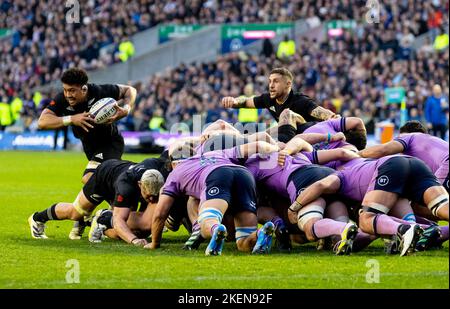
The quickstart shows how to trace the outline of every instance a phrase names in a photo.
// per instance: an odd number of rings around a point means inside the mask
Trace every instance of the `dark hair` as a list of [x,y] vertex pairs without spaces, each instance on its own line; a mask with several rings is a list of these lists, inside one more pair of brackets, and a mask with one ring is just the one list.
[[270,76],[272,74],[278,74],[282,75],[282,76],[287,78],[289,81],[293,81],[293,75],[288,69],[284,68],[275,68],[270,72]]
[[346,142],[347,142],[353,145],[359,150],[361,150],[365,148],[367,144],[367,134],[365,130],[361,130],[353,129],[352,130],[348,130],[344,132],[344,134],[346,138]]
[[401,128],[400,126],[400,133],[415,133],[413,132],[427,133],[427,129],[426,128],[421,122],[414,120],[413,121],[409,121],[405,123]]
[[195,153],[192,143],[183,143],[183,144],[177,147],[172,153],[169,157],[170,162],[171,161],[174,161],[186,159],[193,156]]
[[81,85],[86,85],[88,81],[88,77],[86,72],[82,69],[78,68],[70,68],[63,72],[61,79],[61,82],[68,85],[78,85],[83,86]]

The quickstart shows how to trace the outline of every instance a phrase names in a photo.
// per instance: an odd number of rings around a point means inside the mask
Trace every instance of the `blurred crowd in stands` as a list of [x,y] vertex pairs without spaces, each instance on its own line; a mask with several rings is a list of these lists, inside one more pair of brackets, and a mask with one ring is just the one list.
[[[241,52],[224,55],[212,62],[185,64],[155,75],[133,85],[138,89],[135,111],[121,122],[122,130],[167,130],[180,121],[192,126],[192,116],[200,113],[207,123],[220,118],[232,122],[239,120],[238,111],[225,110],[220,107],[220,99],[224,96],[254,95],[267,91],[267,75],[273,67],[285,66],[295,74],[294,89],[314,97],[320,104],[345,116],[352,115],[363,118],[370,134],[374,131],[375,124],[387,120],[399,124],[400,104],[386,104],[383,90],[388,87],[404,87],[406,91],[407,118],[447,126],[448,120],[449,73],[448,33],[448,0],[418,1],[414,0],[380,1],[380,16],[370,16],[377,22],[367,23],[367,1],[331,0],[306,1],[302,0],[186,1],[123,0],[113,1],[90,0],[80,1],[80,23],[65,23],[67,8],[58,1],[16,0],[12,1],[0,0],[0,28],[12,28],[16,31],[10,38],[0,41],[0,128],[18,121],[27,129],[34,129],[33,122],[55,93],[32,93],[32,88],[59,78],[63,70],[74,65],[90,70],[107,66],[121,60],[120,43],[128,42],[131,35],[162,23],[195,24],[250,22],[285,22],[305,18],[311,28],[329,20],[357,20],[357,28],[345,30],[341,36],[329,37],[323,41],[305,38],[297,39],[292,53],[280,54],[270,40],[266,40],[259,56]],[[413,47],[417,36],[427,35],[426,43],[418,48]],[[254,120],[271,122],[270,115],[260,112]],[[1,116],[8,107],[11,115],[9,123]]]

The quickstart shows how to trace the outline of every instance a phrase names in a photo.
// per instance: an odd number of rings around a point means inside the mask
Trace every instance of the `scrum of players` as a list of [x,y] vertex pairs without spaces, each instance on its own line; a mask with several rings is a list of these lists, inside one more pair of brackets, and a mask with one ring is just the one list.
[[[234,240],[238,250],[255,254],[267,254],[274,248],[283,252],[291,252],[293,243],[316,242],[318,250],[328,250],[337,255],[346,255],[366,249],[377,237],[384,240],[386,253],[403,256],[415,252],[438,248],[448,239],[448,226],[438,226],[438,220],[448,221],[449,209],[448,143],[430,135],[422,124],[414,121],[408,122],[400,128],[400,133],[392,142],[368,147],[366,131],[363,121],[355,117],[341,117],[308,101],[309,97],[292,92],[292,76],[286,69],[274,69],[269,76],[269,93],[255,98],[222,98],[222,105],[227,108],[267,108],[279,124],[265,131],[244,134],[229,123],[219,120],[206,127],[200,135],[178,139],[165,150],[161,156],[136,163],[114,158],[105,160],[98,164],[72,203],[57,203],[46,209],[34,213],[28,219],[32,238],[45,239],[46,222],[53,220],[72,220],[78,223],[71,232],[71,239],[80,239],[85,227],[90,225],[88,238],[91,243],[100,243],[105,237],[117,239],[148,249],[156,249],[164,245],[164,230],[177,231],[182,224],[190,234],[183,246],[184,250],[196,250],[205,242],[205,255],[219,255]],[[103,201],[109,202],[110,209],[94,210]]]

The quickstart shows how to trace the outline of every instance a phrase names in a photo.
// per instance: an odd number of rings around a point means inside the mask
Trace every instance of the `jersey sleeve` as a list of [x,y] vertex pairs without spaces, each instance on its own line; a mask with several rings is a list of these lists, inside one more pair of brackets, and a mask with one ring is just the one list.
[[168,195],[175,198],[181,195],[182,195],[181,188],[180,190],[179,182],[172,176],[175,174],[171,173],[167,179],[162,189],[162,194]]
[[313,110],[318,107],[318,104],[310,97],[306,95],[302,95],[301,98],[301,105],[303,106],[305,113],[306,114],[310,115]]
[[120,90],[119,86],[118,85],[110,84],[101,84],[103,85],[99,85],[99,97],[102,98],[110,97],[116,100],[119,100]]
[[256,108],[260,109],[261,108],[269,108],[270,106],[270,98],[269,94],[261,94],[263,95],[253,97],[253,101]]
[[409,145],[413,138],[413,135],[404,135],[393,139],[395,140],[393,141],[399,142],[403,147],[404,148],[403,151],[405,151],[407,150]]
[[327,121],[331,126],[334,130],[336,132],[344,132],[346,131],[346,127],[345,122],[346,124],[346,118],[344,117],[336,119],[334,119],[327,120]]
[[123,181],[118,181],[115,187],[115,198],[113,204],[114,207],[120,207],[125,208],[136,209],[138,205],[140,194],[135,187]]
[[311,163],[315,164],[319,164],[318,161],[317,150],[313,150],[312,152],[301,152]]
[[55,113],[56,116],[63,116],[64,114],[65,107],[64,100],[65,100],[63,94],[61,93],[57,95],[56,94],[55,98],[51,100],[51,101],[46,108]]

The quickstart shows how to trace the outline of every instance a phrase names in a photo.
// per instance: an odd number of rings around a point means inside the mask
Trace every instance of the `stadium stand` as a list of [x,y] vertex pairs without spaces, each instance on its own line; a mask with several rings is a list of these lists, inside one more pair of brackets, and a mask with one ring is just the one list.
[[[126,130],[148,130],[152,117],[164,117],[166,128],[179,121],[190,122],[192,114],[202,114],[207,122],[220,118],[231,121],[237,121],[237,115],[218,107],[222,95],[240,95],[250,83],[253,93],[262,93],[266,88],[266,77],[271,68],[284,65],[295,74],[295,87],[316,98],[319,103],[344,115],[354,115],[363,118],[369,131],[373,133],[374,123],[388,119],[398,123],[399,105],[389,105],[384,102],[383,92],[385,87],[400,86],[406,87],[409,118],[424,120],[423,105],[435,83],[442,85],[444,97],[448,98],[448,48],[435,48],[433,43],[448,23],[448,1],[381,1],[380,23],[360,24],[352,31],[346,31],[342,37],[330,37],[323,42],[304,38],[297,44],[297,52],[287,63],[270,56],[235,53],[224,55],[209,63],[183,64],[163,74],[158,74],[136,84],[139,94],[134,114],[122,122]],[[59,78],[62,70],[71,66],[79,66],[89,70],[109,65],[120,60],[117,53],[119,44],[132,34],[162,23],[198,24],[249,22],[282,22],[304,18],[312,25],[331,20],[363,20],[367,12],[366,1],[330,0],[308,1],[267,1],[263,0],[231,1],[190,1],[187,7],[185,1],[158,1],[142,0],[139,5],[121,1],[80,1],[83,7],[80,25],[63,23],[65,8],[52,1],[1,1],[0,6],[0,28],[15,28],[12,39],[0,41],[1,85],[0,98],[12,107],[14,100],[22,100],[24,109],[31,105],[24,103],[30,99],[29,89]],[[416,51],[413,47],[415,38],[426,33],[427,42]],[[115,46],[112,53],[100,55],[99,49],[110,44]],[[21,115],[36,115],[35,111],[23,110]],[[39,105],[40,97],[33,97],[34,104]],[[125,4],[126,10],[120,9]]]

